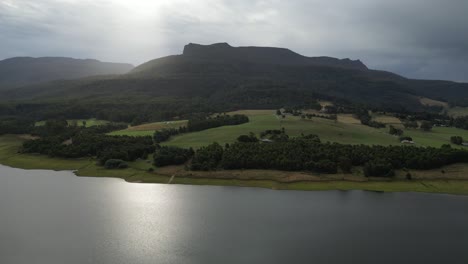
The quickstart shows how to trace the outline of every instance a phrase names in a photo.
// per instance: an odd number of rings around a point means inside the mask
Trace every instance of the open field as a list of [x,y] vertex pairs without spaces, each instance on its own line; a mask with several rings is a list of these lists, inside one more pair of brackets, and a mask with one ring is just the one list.
[[128,130],[133,131],[146,131],[150,130],[154,131],[163,129],[174,128],[178,128],[182,126],[186,126],[188,121],[189,120],[182,120],[178,121],[171,121],[159,122],[144,124],[136,126],[129,127]]
[[[291,172],[267,170],[245,170],[202,172],[194,172],[181,170],[181,166],[175,166],[159,169],[155,172],[165,175],[176,175],[172,182],[176,184],[207,185],[241,186],[250,187],[257,187],[282,190],[359,190],[390,192],[428,192],[437,193],[468,194],[468,164],[454,164],[437,170],[421,171],[410,170],[414,180],[409,181],[405,179],[406,171],[397,171],[397,176],[392,180],[375,178],[369,179],[362,176],[359,172],[355,175],[351,174],[339,174],[333,175],[319,174],[315,174],[300,172]],[[445,173],[441,173],[442,169]]]
[[372,120],[375,121],[383,123],[389,125],[393,125],[396,127],[403,127],[401,121],[397,118],[393,116],[384,115],[380,114],[373,114],[372,116]]
[[449,106],[447,102],[440,101],[424,97],[420,97],[419,99],[421,103],[422,104],[428,106],[440,106],[446,108]]
[[[429,132],[425,132],[421,130],[413,129],[408,129],[404,130],[404,135],[412,137],[415,142],[416,142],[415,146],[424,146],[439,147],[444,144],[450,144],[450,136],[461,136],[468,139],[468,130],[465,130],[452,127],[435,127]],[[452,147],[458,147],[468,149],[467,147],[463,147],[452,144]]]
[[140,131],[135,131],[129,130],[125,129],[127,130],[112,131],[114,132],[108,133],[108,135],[117,136],[132,136],[136,137],[141,136],[153,136],[154,132],[155,132],[154,130]]
[[4,135],[0,137],[0,163],[8,166],[26,169],[40,169],[63,170],[75,170],[89,165],[91,161],[87,159],[68,159],[50,158],[44,155],[22,154],[18,153],[18,151],[26,137],[14,135]]
[[340,114],[336,116],[338,117],[337,118],[338,122],[348,124],[361,124],[360,120],[355,117],[351,114]]
[[451,116],[457,117],[464,116],[468,116],[468,107],[460,107],[456,106],[458,107],[453,107],[448,109],[447,114]]
[[327,106],[331,106],[334,104],[330,101],[320,100],[318,101],[321,106],[323,107]]
[[444,180],[405,181],[379,182],[370,181],[366,182],[335,181],[319,182],[306,182],[284,183],[268,180],[249,180],[227,179],[204,179],[182,178],[175,178],[173,183],[178,184],[201,185],[233,186],[266,188],[280,190],[292,190],[315,191],[340,190],[344,191],[351,190],[360,190],[382,192],[414,192],[437,193],[453,194],[464,195],[468,195],[468,181]]
[[[83,121],[87,122],[86,123],[86,127],[96,126],[99,125],[103,125],[109,123],[109,121],[103,120],[99,120],[94,118],[92,119],[73,119],[67,120],[68,124],[71,125],[72,125],[75,121],[78,126],[83,126]],[[46,121],[38,121],[40,122],[36,122],[35,126],[44,126]]]
[[[268,129],[280,129],[284,127],[289,136],[298,136],[302,133],[307,134],[317,134],[324,141],[336,142],[346,144],[389,145],[400,144],[397,137],[388,134],[388,128],[382,129],[377,129],[362,125],[351,115],[338,115],[338,121],[319,118],[305,119],[288,115],[284,119],[276,116],[273,111],[267,112],[264,110],[247,110],[237,112],[249,114],[250,122],[245,124],[234,126],[225,126],[176,136],[164,144],[173,146],[198,148],[205,145],[215,142],[222,144],[234,142],[239,135],[251,132],[258,134]],[[426,132],[416,129],[411,129],[405,130],[404,135],[412,137],[418,146],[424,146],[439,147],[444,144],[450,144],[450,137],[455,135],[468,138],[468,130],[461,129],[450,127],[434,127],[431,132]],[[394,117],[382,115],[377,115],[376,119],[382,122],[395,125],[397,127],[402,127],[400,121]],[[454,147],[461,147],[456,145],[451,145]]]
[[[288,115],[284,119],[275,115],[276,110],[240,110],[227,114],[244,114],[249,116],[251,122],[241,125],[220,127],[192,133],[176,136],[164,144],[182,147],[192,147],[197,148],[215,142],[222,144],[234,142],[239,135],[251,132],[258,134],[268,129],[280,129],[284,127],[290,136],[298,136],[302,133],[307,134],[318,134],[323,141],[336,142],[346,144],[388,145],[395,144],[399,144],[397,137],[392,136],[388,134],[388,128],[382,129],[376,129],[361,125],[359,120],[358,120],[350,114],[339,114],[337,123],[336,121],[319,118],[305,119]],[[415,129],[405,129],[404,136],[411,136],[415,141],[417,146],[426,146],[439,147],[444,144],[450,144],[450,136],[461,136],[468,139],[468,130],[445,127],[436,127],[430,132],[425,132]],[[186,124],[188,120],[178,120],[180,121],[160,122],[150,123],[132,127],[124,130],[116,131],[109,133],[109,135],[152,136],[156,130],[167,128],[177,128]],[[397,118],[381,114],[373,114],[373,120],[403,128],[400,122]],[[91,119],[86,122],[88,126],[106,123],[107,121]],[[451,145],[455,147],[461,146]]]
[[116,131],[109,133],[109,135],[118,135],[139,136],[153,136],[154,132],[158,130],[164,129],[175,128],[179,128],[180,126],[184,126],[186,125],[188,121],[186,120],[182,120],[178,121],[173,121],[157,122],[139,125],[130,127],[124,130]]
[[258,134],[268,129],[280,129],[284,127],[288,135],[293,136],[298,136],[302,133],[307,134],[318,134],[323,141],[339,142],[347,144],[380,144],[387,145],[395,143],[396,139],[383,131],[365,126],[354,124],[349,124],[321,118],[303,119],[289,115],[285,118],[277,117],[273,112],[269,115],[253,113],[249,117],[251,122],[241,125],[220,127],[197,132],[179,135],[172,138],[164,145],[169,145],[183,147],[190,147],[197,148],[215,142],[222,144],[234,142],[239,135],[246,134],[250,132]]
[[262,109],[264,110],[242,110],[234,111],[226,113],[226,114],[230,115],[241,114],[246,115],[250,117],[250,116],[269,115],[276,115],[276,110],[266,109]]

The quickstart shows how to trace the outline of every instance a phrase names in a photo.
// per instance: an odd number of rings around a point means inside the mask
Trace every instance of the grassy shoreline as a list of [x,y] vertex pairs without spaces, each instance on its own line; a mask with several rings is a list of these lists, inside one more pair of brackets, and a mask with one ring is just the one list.
[[42,155],[20,154],[18,150],[25,138],[17,135],[0,136],[0,164],[16,168],[25,169],[73,170],[78,177],[105,177],[120,178],[128,182],[143,183],[159,183],[226,186],[255,187],[282,190],[322,191],[327,190],[360,190],[382,192],[417,192],[468,195],[468,164],[456,164],[442,169],[427,171],[412,171],[415,180],[405,180],[403,171],[397,173],[397,177],[390,181],[378,179],[367,179],[358,173],[347,175],[318,175],[295,172],[267,171],[257,170],[235,171],[201,172],[184,171],[182,167],[155,168],[155,172],[148,172],[148,168],[153,167],[148,161],[131,162],[129,169],[119,170],[107,170],[97,165],[94,159],[64,159],[52,158]]

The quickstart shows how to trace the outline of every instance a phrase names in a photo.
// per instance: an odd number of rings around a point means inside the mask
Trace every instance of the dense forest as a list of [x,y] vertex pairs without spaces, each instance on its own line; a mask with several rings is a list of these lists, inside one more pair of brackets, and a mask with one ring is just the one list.
[[346,145],[326,143],[320,143],[315,140],[308,140],[306,137],[272,144],[252,143],[235,143],[225,150],[222,161],[218,165],[225,169],[269,169],[292,170],[307,170],[330,173],[336,173],[339,167],[343,172],[349,172],[350,165],[355,166],[364,166],[365,176],[391,176],[394,169],[408,168],[413,169],[431,169],[458,162],[468,162],[468,152],[449,148],[423,148],[403,146],[394,146],[388,147],[378,146]]
[[88,128],[72,126],[68,126],[66,121],[47,121],[44,126],[36,128],[36,133],[32,134],[42,136],[38,139],[28,140],[23,143],[22,152],[27,153],[38,153],[48,155],[52,157],[73,158],[92,157],[96,157],[101,165],[104,165],[107,160],[112,159],[119,159],[125,161],[133,161],[139,158],[147,159],[148,154],[154,153],[155,147],[151,137],[110,136],[104,134],[118,129],[122,129],[123,125],[119,124],[111,124],[92,127]]
[[[394,176],[394,169],[417,169],[424,170],[438,168],[442,166],[460,162],[468,162],[468,151],[456,149],[446,145],[441,148],[402,146],[382,146],[346,145],[335,143],[322,143],[316,135],[308,135],[290,139],[286,137],[279,141],[266,143],[258,140],[240,140],[236,143],[224,146],[215,143],[197,150],[192,159],[190,167],[192,170],[243,169],[273,169],[289,171],[309,171],[334,174],[340,171],[349,173],[353,167],[362,166],[365,176],[388,177]],[[181,149],[173,147],[170,149],[166,149],[165,156],[177,156]],[[166,159],[165,164],[180,164],[180,159],[173,163]],[[238,137],[240,138],[251,138],[252,134]],[[160,158],[156,153],[155,161]],[[166,153],[173,152],[173,154]]]

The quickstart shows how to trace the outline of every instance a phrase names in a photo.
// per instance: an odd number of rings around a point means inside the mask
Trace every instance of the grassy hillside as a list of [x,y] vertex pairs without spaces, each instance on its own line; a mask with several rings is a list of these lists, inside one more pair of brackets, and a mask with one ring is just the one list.
[[349,124],[321,118],[303,119],[299,117],[287,116],[283,119],[275,115],[275,111],[271,110],[248,110],[244,111],[238,111],[232,113],[241,113],[249,115],[250,122],[245,124],[234,126],[227,126],[205,130],[203,131],[185,134],[174,137],[165,144],[174,146],[185,147],[192,147],[197,148],[215,142],[222,144],[234,142],[239,135],[251,132],[258,134],[268,129],[280,129],[284,127],[288,135],[293,136],[298,136],[302,133],[307,134],[318,134],[323,141],[338,142],[348,144],[378,144],[387,145],[395,143],[396,139],[383,131],[360,125],[354,124]]
[[[276,110],[242,110],[228,113],[229,114],[244,114],[249,116],[251,122],[241,125],[220,127],[197,132],[184,134],[173,137],[163,144],[173,146],[198,148],[209,144],[215,142],[222,144],[234,142],[239,135],[246,134],[252,132],[258,135],[262,132],[269,129],[280,129],[284,127],[288,135],[293,136],[298,136],[302,133],[307,134],[317,134],[324,141],[336,142],[346,144],[385,145],[400,144],[397,137],[388,134],[388,128],[382,129],[377,129],[362,125],[356,118],[349,114],[342,114],[338,115],[338,121],[319,118],[305,119],[288,115],[284,119],[275,115]],[[404,129],[404,135],[412,137],[417,146],[424,146],[439,147],[444,144],[450,144],[450,136],[461,136],[468,139],[468,130],[461,129],[450,127],[435,127],[429,132],[425,132],[418,129]],[[109,133],[111,135],[148,136],[152,136],[156,130],[167,128],[177,128],[187,123],[186,119],[181,121],[159,122],[141,125],[122,130]],[[403,128],[400,121],[396,118],[380,114],[381,115],[373,115],[374,120],[399,127]],[[461,146],[451,145],[455,147]]]
[[453,108],[449,108],[447,112],[448,114],[448,115],[456,117],[464,116],[468,116],[468,107],[451,107]]
[[169,121],[150,123],[137,126],[129,127],[130,128],[124,130],[116,131],[109,133],[109,135],[115,135],[142,136],[153,136],[154,132],[158,130],[173,128],[179,128],[180,126],[184,126],[186,125],[188,121],[186,120],[182,120],[178,121]]
[[53,158],[53,159],[43,155],[23,154],[19,154],[18,151],[22,144],[27,138],[26,136],[10,135],[0,136],[0,163],[8,166],[27,169],[42,169],[65,170],[74,170],[88,166],[91,162],[87,159],[67,159]]
[[[405,135],[412,137],[417,144],[415,145],[426,146],[439,147],[443,144],[450,144],[450,136],[461,136],[466,139],[468,139],[468,130],[465,130],[452,127],[434,127],[431,132],[426,132],[419,130],[412,129],[410,130],[405,130]],[[460,147],[458,146],[452,144],[452,147]]]

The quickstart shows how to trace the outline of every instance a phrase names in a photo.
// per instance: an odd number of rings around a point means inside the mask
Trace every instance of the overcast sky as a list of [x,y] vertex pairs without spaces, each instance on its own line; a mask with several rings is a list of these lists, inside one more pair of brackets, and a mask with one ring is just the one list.
[[181,53],[184,45],[190,42],[204,44],[227,42],[234,46],[268,46],[285,47],[307,56],[331,56],[341,58],[361,59],[369,68],[388,70],[413,78],[442,79],[468,82],[468,0],[264,0],[61,0],[0,0],[0,59],[18,56],[62,56],[80,58],[94,58],[105,61],[128,62],[136,65],[152,59],[168,55]]

